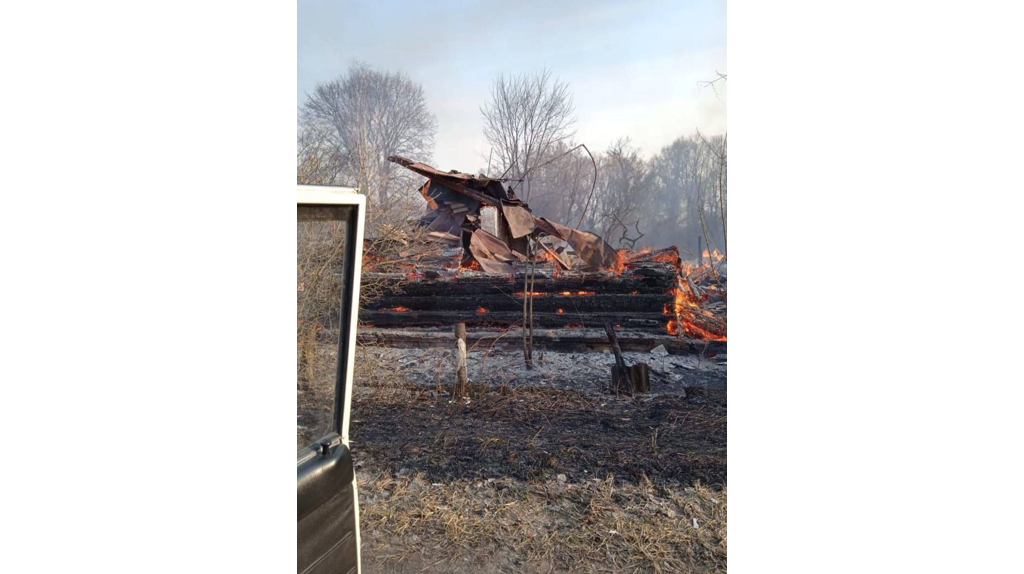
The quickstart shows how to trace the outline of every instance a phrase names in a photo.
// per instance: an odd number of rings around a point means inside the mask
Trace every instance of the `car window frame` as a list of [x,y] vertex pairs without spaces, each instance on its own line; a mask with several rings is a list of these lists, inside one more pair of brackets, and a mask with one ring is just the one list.
[[334,402],[332,416],[332,427],[325,436],[319,438],[306,447],[298,450],[297,457],[300,462],[317,450],[321,442],[348,444],[348,438],[351,415],[351,401],[358,320],[359,291],[363,245],[363,228],[365,217],[365,197],[352,188],[299,185],[296,215],[296,223],[300,221],[300,211],[318,207],[330,208],[345,207],[347,212],[343,220],[346,224],[346,240],[344,260],[342,292],[350,304],[345,305],[343,300],[339,300],[339,345],[336,369]]

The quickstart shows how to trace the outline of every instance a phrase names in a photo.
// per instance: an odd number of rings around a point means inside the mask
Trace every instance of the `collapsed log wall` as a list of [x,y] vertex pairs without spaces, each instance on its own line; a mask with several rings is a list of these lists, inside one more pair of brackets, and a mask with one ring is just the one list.
[[[669,321],[675,319],[674,309],[678,275],[677,267],[667,262],[648,261],[627,266],[621,273],[556,271],[552,268],[538,269],[533,286],[533,315],[535,328],[600,328],[608,319],[622,328],[668,335]],[[364,325],[382,328],[415,327],[448,327],[462,321],[471,327],[515,327],[523,324],[523,299],[526,288],[526,273],[521,269],[510,275],[498,275],[469,271],[453,272],[443,269],[417,269],[413,275],[374,273],[364,274],[367,280],[383,286],[384,296],[364,306],[359,315]]]

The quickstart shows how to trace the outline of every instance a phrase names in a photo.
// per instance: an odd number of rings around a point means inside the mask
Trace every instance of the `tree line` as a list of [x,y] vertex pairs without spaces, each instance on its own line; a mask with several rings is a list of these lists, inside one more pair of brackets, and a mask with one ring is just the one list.
[[[491,164],[479,171],[490,177],[503,177],[538,215],[602,235],[612,246],[629,248],[677,246],[691,257],[702,247],[726,252],[727,228],[727,136],[697,133],[681,136],[648,159],[625,137],[594,153],[577,139],[575,111],[571,89],[546,69],[536,73],[498,76],[492,84],[491,92],[480,110],[485,123],[484,134],[491,146]],[[385,72],[358,63],[337,79],[316,86],[299,109],[297,166],[299,183],[356,186],[368,197],[368,234],[384,234],[407,226],[408,220],[423,213],[423,202],[416,191],[423,179],[385,159],[395,154],[431,163],[438,120],[428,109],[422,87],[400,72]],[[434,166],[443,169],[457,168],[466,171],[467,166]]]

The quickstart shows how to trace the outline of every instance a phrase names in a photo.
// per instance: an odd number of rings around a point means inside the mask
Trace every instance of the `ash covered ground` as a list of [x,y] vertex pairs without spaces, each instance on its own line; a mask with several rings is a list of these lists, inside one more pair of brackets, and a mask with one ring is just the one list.
[[469,396],[457,398],[450,393],[455,369],[447,349],[392,349],[360,347],[350,435],[359,484],[364,572],[722,572],[726,571],[727,421],[725,358],[625,352],[627,363],[643,361],[651,366],[652,394],[617,397],[606,390],[614,357],[610,354],[534,351],[535,369],[526,369],[521,351],[473,349],[468,355]]
[[[602,393],[610,380],[610,369],[616,360],[610,352],[557,352],[534,349],[534,368],[529,368],[525,365],[522,352],[509,349],[487,351],[475,349],[467,352],[467,373],[471,383],[500,386],[552,388]],[[712,358],[695,355],[672,355],[665,353],[624,352],[624,360],[630,365],[642,362],[649,364],[653,395],[682,395],[688,387],[726,388],[727,374],[726,355],[718,355]],[[436,387],[450,385],[455,357],[452,351],[441,349],[400,349],[367,347],[360,350],[372,361],[393,367],[398,378],[409,384]]]

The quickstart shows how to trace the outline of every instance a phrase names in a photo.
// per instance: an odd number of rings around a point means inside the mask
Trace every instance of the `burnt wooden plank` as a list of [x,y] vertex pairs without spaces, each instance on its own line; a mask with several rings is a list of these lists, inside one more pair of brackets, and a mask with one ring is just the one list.
[[[533,299],[534,313],[555,312],[560,308],[566,313],[580,313],[625,311],[664,312],[667,308],[671,313],[674,303],[674,293],[652,294],[611,294],[597,293],[593,295],[536,294]],[[521,292],[517,294],[492,294],[449,296],[439,294],[432,296],[410,296],[403,294],[385,296],[378,300],[366,304],[365,308],[371,310],[383,310],[401,307],[411,310],[476,310],[482,307],[490,312],[512,311],[521,310],[523,297]]]
[[[456,277],[447,279],[409,278],[403,275],[389,275],[370,273],[363,276],[365,281],[380,285],[389,291],[410,296],[425,296],[442,294],[447,296],[494,295],[511,294],[524,291],[524,283],[521,277],[501,276],[471,277]],[[550,293],[590,291],[606,294],[661,294],[678,287],[676,275],[659,274],[647,276],[634,275],[624,276],[587,274],[583,276],[561,277],[537,277],[534,292]]]
[[[672,355],[701,354],[712,356],[726,353],[727,341],[703,341],[649,333],[618,333],[618,342],[623,352],[648,352],[659,345],[664,345],[667,351]],[[365,346],[383,346],[395,348],[447,348],[451,346],[451,334],[447,331],[415,331],[392,329],[367,328],[359,330],[358,343]],[[567,352],[610,351],[610,344],[605,334],[590,330],[577,329],[535,330],[534,345],[545,349]],[[517,328],[509,331],[467,331],[467,349],[479,351],[483,349],[513,349],[521,345]]]
[[685,329],[693,332],[687,334],[696,336],[703,332],[703,338],[717,338],[717,336],[724,336],[727,329],[726,319],[723,317],[710,316],[699,312],[684,312],[684,319]]
[[[475,310],[463,311],[450,310],[440,311],[388,311],[362,310],[359,315],[360,322],[377,327],[450,327],[460,322],[465,322],[469,326],[510,326],[522,324],[522,312],[491,312],[483,313]],[[660,333],[667,333],[667,323],[669,318],[660,313],[631,312],[565,313],[538,313],[534,312],[534,323],[537,327],[550,328],[559,328],[574,325],[585,327],[599,327],[605,321],[611,321],[626,328],[640,329]]]

